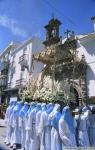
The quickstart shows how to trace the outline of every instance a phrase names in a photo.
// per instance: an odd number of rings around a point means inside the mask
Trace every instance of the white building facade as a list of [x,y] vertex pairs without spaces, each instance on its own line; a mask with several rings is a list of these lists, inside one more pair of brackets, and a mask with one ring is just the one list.
[[77,50],[78,56],[81,60],[81,56],[84,55],[85,57],[86,62],[88,66],[87,68],[87,72],[86,76],[87,80],[87,94],[89,98],[94,99],[95,99],[95,32],[92,33],[87,35],[81,36],[78,37],[78,46]]
[[[62,40],[59,35],[59,27],[60,23],[57,19],[56,21],[54,18],[49,22],[49,25],[45,26],[45,27],[48,32],[48,26],[50,26],[50,24],[54,26],[55,25],[51,23],[53,20],[54,24],[55,22],[59,23],[56,26],[56,30],[52,28],[51,29],[46,36],[46,41],[43,41],[44,45],[43,45],[41,40],[40,39],[36,37],[32,37],[32,38],[22,43],[17,46],[13,47],[9,54],[8,53],[9,66],[7,74],[8,74],[6,82],[7,86],[4,90],[6,97],[6,101],[11,99],[12,98],[18,98],[19,96],[19,92],[25,88],[26,88],[31,78],[32,79],[40,80],[39,79],[41,75],[42,72],[42,76],[45,69],[46,68],[51,69],[50,71],[50,75],[51,73],[52,68],[50,68],[49,59],[50,57],[54,60],[54,56],[52,53],[52,46],[60,52],[60,48],[62,53],[62,57],[61,70],[59,66],[55,70],[56,74],[62,78],[62,83],[65,77],[69,79],[69,83],[74,92],[77,96],[76,100],[77,99],[85,99],[94,100],[95,103],[95,31],[89,34],[81,35],[74,35],[70,37],[68,37]],[[65,51],[68,56],[65,57],[69,58],[69,54],[71,56],[73,55],[73,47],[77,54],[78,59],[76,63],[75,70],[75,72],[73,72],[73,67],[72,69],[73,62],[72,64],[73,60],[72,57],[69,63],[69,61],[64,59],[65,55]],[[87,66],[86,70],[82,68],[82,70],[80,69],[83,57],[84,55],[85,61],[82,65],[82,67]],[[3,52],[0,57],[0,62],[1,61],[3,57],[2,57],[5,52]],[[36,61],[34,61],[34,56],[38,53]],[[95,17],[93,17],[93,21],[95,25]],[[85,70],[87,74],[83,73],[80,73]],[[50,54],[48,53],[48,49],[50,49]],[[56,57],[60,57],[59,53]],[[76,68],[78,64],[79,68]],[[46,63],[47,65],[49,67],[46,67]],[[71,71],[70,68],[70,64],[71,66]],[[68,43],[72,43],[71,45]],[[51,57],[51,53],[53,56]],[[43,59],[46,58],[47,60]],[[44,52],[45,49],[45,54]]]
[[39,73],[42,69],[43,68],[43,64],[40,64],[42,63],[36,65],[36,61],[34,64],[33,59],[33,54],[37,53],[35,52],[39,52],[43,49],[43,45],[40,39],[35,37],[32,37],[32,38],[22,43],[17,47],[13,49],[10,53],[10,61],[8,74],[7,87],[4,91],[6,96],[6,102],[13,98],[18,99],[19,95],[19,92],[25,88],[26,88],[28,83],[31,78],[37,78],[37,77]]
[[[46,76],[52,76],[52,74],[54,74],[53,79],[55,82],[58,81],[58,83],[62,82],[66,83],[64,82],[66,79],[70,88],[70,94],[74,95],[77,104],[79,105],[79,100],[81,104],[82,100],[83,101],[87,103],[91,102],[91,99],[95,104],[95,30],[94,28],[94,32],[88,34],[82,35],[75,35],[72,33],[69,34],[67,29],[67,36],[65,39],[61,39],[59,35],[59,27],[61,24],[62,23],[58,20],[54,18],[53,17],[45,27],[46,31],[46,40],[43,42],[45,46],[45,48],[43,52],[35,55],[35,60],[41,62],[42,62],[47,65],[46,66],[44,69],[44,77],[43,79],[46,79]],[[93,17],[94,27],[95,29],[95,17]],[[55,68],[54,71],[52,70],[53,66]],[[49,81],[45,80],[46,83]],[[62,86],[65,88],[65,85]],[[47,74],[45,74],[46,71]]]
[[10,62],[10,55],[13,50],[20,44],[16,42],[11,42],[4,50],[0,55],[0,101],[3,102],[5,98],[5,94],[4,91],[7,87],[8,77]]

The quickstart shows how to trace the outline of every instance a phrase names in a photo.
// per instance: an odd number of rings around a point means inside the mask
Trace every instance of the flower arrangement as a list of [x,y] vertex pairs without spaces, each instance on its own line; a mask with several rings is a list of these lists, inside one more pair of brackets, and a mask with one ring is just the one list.
[[31,102],[29,101],[33,100],[33,96],[35,92],[36,88],[36,82],[32,81],[29,83],[27,83],[27,86],[25,90],[24,88],[20,94],[19,94],[21,99],[24,101]]
[[28,89],[24,89],[20,94],[20,98],[24,101],[30,102],[32,98],[32,96],[29,90]]
[[53,89],[55,90],[54,91],[50,88],[44,87],[42,88],[41,89],[36,91],[34,95],[35,96],[37,96],[34,98],[38,97],[44,101],[57,102],[55,101],[59,102],[58,101],[66,103],[64,104],[69,104],[71,102],[75,101],[75,97],[74,94],[69,91],[66,91],[66,88],[65,90],[61,88],[61,89],[57,87]]
[[57,102],[59,101],[65,104],[69,104],[70,102],[75,100],[74,94],[70,93],[70,89],[68,84],[66,83],[62,83],[61,81],[61,83],[57,81],[54,82],[54,87],[51,86],[53,85],[49,83],[51,79],[48,77],[46,78],[45,78],[44,82],[43,87],[40,87],[40,85],[37,85],[37,83],[33,81],[29,84],[25,90],[23,90],[22,94],[21,92],[21,97],[24,101],[28,101],[28,102],[32,100],[39,99],[41,99],[43,101],[53,102]]

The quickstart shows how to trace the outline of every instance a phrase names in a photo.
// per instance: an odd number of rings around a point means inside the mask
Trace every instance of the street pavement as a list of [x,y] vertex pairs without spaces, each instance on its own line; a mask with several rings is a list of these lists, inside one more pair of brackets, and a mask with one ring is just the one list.
[[[0,119],[0,146],[4,148],[4,150],[12,150],[12,149],[5,145],[4,141],[5,139],[6,131],[6,127],[5,123],[3,119]],[[18,150],[20,150],[19,148]],[[1,147],[0,149],[1,150]]]
[[[5,120],[0,119],[0,146],[2,146],[4,150],[12,150],[12,149],[5,145],[4,141],[5,139],[6,131],[6,127],[4,121]],[[86,149],[84,150],[95,150],[95,148],[91,148],[91,147],[87,149],[85,148],[80,148],[76,149],[78,148],[74,149],[70,148],[73,150],[80,150],[78,149],[82,150]],[[63,149],[66,150],[71,150],[69,149]],[[22,149],[17,149],[20,150]],[[0,149],[1,150],[1,147]]]
[[[3,119],[0,119],[0,147],[1,145],[4,149],[5,150],[12,150],[12,149],[5,145],[4,141],[5,139],[6,131],[6,127],[5,123]],[[19,149],[17,150],[22,150],[20,149]],[[1,150],[1,149],[0,148],[0,150]]]

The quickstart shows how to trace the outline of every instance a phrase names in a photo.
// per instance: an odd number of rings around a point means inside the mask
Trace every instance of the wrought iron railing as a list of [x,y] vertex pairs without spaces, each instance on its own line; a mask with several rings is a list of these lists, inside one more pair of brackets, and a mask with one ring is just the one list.
[[0,86],[1,88],[5,88],[7,85],[7,75],[0,75]]
[[24,87],[26,82],[24,78],[23,80],[22,78],[18,80],[16,80],[16,87]]
[[19,58],[19,62],[21,66],[21,70],[24,71],[25,68],[28,68],[27,56],[28,55],[24,54],[20,57]]
[[7,88],[11,88],[11,82],[7,84]]
[[9,61],[5,61],[1,63],[0,68],[1,71],[6,70],[8,70],[9,65]]
[[26,53],[25,55],[24,53],[23,55],[19,57],[19,63],[24,62],[22,61],[26,61],[27,57]]

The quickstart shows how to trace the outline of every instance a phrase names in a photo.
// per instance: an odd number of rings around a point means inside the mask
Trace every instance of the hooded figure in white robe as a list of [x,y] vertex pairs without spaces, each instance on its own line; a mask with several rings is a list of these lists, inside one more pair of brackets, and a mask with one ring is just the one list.
[[51,150],[62,150],[62,146],[61,141],[59,134],[59,122],[61,115],[61,106],[59,104],[55,104],[53,111],[50,113],[49,118],[51,121],[52,128],[51,131]]
[[50,150],[51,148],[51,130],[52,126],[51,128],[51,122],[49,118],[49,115],[53,109],[54,105],[51,103],[50,102],[47,106],[47,109],[46,110],[42,112],[40,122],[40,131],[41,133],[39,134],[42,134],[43,140],[41,141],[43,141],[42,145],[43,145],[41,149],[42,150]]
[[81,109],[77,108],[74,110],[75,114],[74,118],[75,118],[77,124],[75,125],[77,125],[75,131],[76,143],[78,147],[79,145],[79,129],[80,117],[80,110]]
[[42,121],[41,123],[41,117],[42,113],[46,110],[46,103],[42,103],[41,105],[41,109],[36,113],[36,134],[38,142],[38,149],[41,149],[39,150],[43,149],[44,145],[43,147],[43,134],[41,129],[42,125],[41,126]]
[[10,120],[11,122],[10,118],[11,118],[12,111],[16,104],[16,101],[11,101],[6,111],[5,117],[6,131],[6,136],[5,141],[6,145],[9,145],[11,142],[11,137],[13,130],[11,126]]
[[12,108],[13,103],[12,100],[9,104],[8,108],[6,109],[5,118],[4,120],[6,125],[6,137],[4,142],[7,144],[11,143],[10,142],[10,129],[9,125],[10,113],[11,108]]
[[10,148],[14,147],[13,146],[14,133],[14,129],[12,125],[13,117],[13,111],[17,103],[17,100],[13,102],[13,106],[12,107],[10,117],[10,125],[11,129],[11,133],[10,137],[11,135],[10,140]]
[[85,106],[82,110],[82,115],[81,113],[80,119],[79,132],[79,146],[84,147],[89,147],[90,145],[88,133],[89,122],[89,118],[86,111],[87,111],[87,109]]
[[36,131],[36,113],[41,109],[41,105],[39,102],[36,107],[30,112],[29,118],[29,122],[31,137],[30,136],[31,139],[29,149],[30,150],[38,150],[39,147],[37,146],[39,145],[37,140]]
[[51,150],[51,131],[52,127],[50,117],[49,119],[49,114],[53,111],[54,105],[55,104],[50,103],[47,105],[46,116],[46,121],[45,134],[45,150]]
[[90,142],[92,147],[95,147],[95,107],[93,107],[91,112],[92,112],[91,116],[90,117]]
[[21,110],[19,114],[19,126],[21,129],[20,128],[21,132],[21,144],[22,150],[26,149],[25,148],[25,142],[26,136],[25,123],[25,116],[28,110],[29,106],[30,105],[26,102],[25,101],[24,105]]
[[12,125],[14,129],[14,140],[13,138],[14,143],[13,150],[15,150],[17,145],[21,145],[21,131],[19,125],[19,114],[21,109],[23,105],[23,103],[24,102],[20,101],[16,103],[18,104],[14,107],[13,112],[13,118]]
[[26,133],[25,146],[25,150],[29,150],[29,145],[31,140],[29,139],[31,139],[30,136],[31,138],[30,133],[30,128],[28,123],[29,119],[30,112],[35,108],[36,104],[35,102],[31,102],[30,106],[25,116],[25,127]]
[[62,141],[62,150],[64,150],[64,147],[76,147],[75,131],[75,124],[74,119],[71,113],[69,106],[67,106],[63,108],[61,119],[59,121],[59,131],[60,137]]

